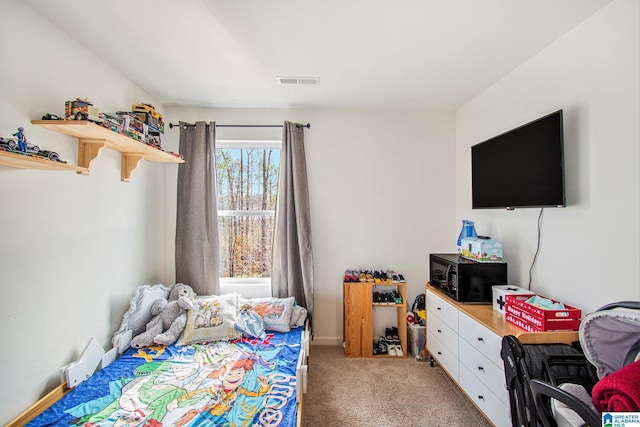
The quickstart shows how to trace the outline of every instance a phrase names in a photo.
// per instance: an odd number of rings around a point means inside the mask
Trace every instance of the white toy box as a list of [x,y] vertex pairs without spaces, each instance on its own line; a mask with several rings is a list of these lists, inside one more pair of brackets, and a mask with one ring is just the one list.
[[503,314],[505,314],[506,299],[506,295],[526,295],[533,296],[535,293],[526,289],[513,285],[498,285],[492,287],[492,305],[494,310],[498,311]]

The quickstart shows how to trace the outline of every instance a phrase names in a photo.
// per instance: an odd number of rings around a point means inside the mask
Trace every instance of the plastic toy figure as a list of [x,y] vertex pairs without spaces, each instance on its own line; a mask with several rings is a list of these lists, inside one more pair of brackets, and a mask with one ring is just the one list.
[[24,129],[23,127],[19,127],[17,132],[12,135],[18,138],[18,150],[21,152],[26,153],[27,149],[27,142],[26,138],[24,134]]

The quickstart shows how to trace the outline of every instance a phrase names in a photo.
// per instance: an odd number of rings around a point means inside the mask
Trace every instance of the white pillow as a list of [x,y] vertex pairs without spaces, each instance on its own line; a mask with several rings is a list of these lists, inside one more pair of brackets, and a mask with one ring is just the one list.
[[193,308],[187,312],[187,322],[184,330],[178,342],[178,345],[184,345],[237,339],[241,337],[241,333],[235,327],[237,319],[237,294],[233,293],[219,296],[213,295],[196,297],[193,301]]
[[152,286],[148,285],[139,286],[130,301],[130,308],[124,315],[120,327],[115,334],[128,330],[132,330],[133,337],[145,331],[147,323],[152,319],[151,308],[154,302],[161,298],[168,298],[171,286],[165,286],[161,284],[157,284]]
[[246,303],[251,304],[253,311],[257,312],[263,319],[267,330],[282,332],[288,332],[291,327],[291,320],[295,298],[293,297],[283,298],[270,297],[266,298],[256,298],[245,300],[240,300],[239,305]]

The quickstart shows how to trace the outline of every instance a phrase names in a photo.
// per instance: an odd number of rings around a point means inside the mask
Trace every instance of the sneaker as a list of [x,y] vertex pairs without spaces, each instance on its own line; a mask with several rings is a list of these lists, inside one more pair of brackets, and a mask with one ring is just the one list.
[[387,354],[390,356],[394,356],[394,357],[398,355],[396,351],[396,347],[395,344],[387,342]]
[[400,344],[395,344],[393,345],[394,349],[395,355],[399,357],[403,357],[404,355]]
[[382,301],[382,297],[380,293],[378,292],[373,292],[373,303],[381,303]]
[[373,355],[378,355],[379,353],[379,351],[378,342],[374,340],[373,343]]
[[384,337],[387,342],[391,344],[395,344],[397,336],[394,336],[393,329],[394,328],[385,328],[385,333]]
[[397,291],[393,291],[393,295],[395,304],[402,304],[402,298],[401,294]]
[[368,270],[366,272],[366,278],[367,282],[374,282],[373,274],[372,271]]
[[361,282],[367,282],[366,273],[366,271],[360,268],[358,276],[358,281]]
[[392,270],[387,270],[386,272],[387,276],[391,279],[391,283],[399,283],[399,278],[397,274]]
[[386,354],[388,353],[388,349],[389,347],[384,337],[381,336],[377,343],[378,349],[378,353],[376,354],[381,355]]

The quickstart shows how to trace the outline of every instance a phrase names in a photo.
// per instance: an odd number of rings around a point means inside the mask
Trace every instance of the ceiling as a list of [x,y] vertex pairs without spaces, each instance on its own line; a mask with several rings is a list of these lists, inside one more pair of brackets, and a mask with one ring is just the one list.
[[[101,58],[164,105],[259,108],[315,107],[342,108],[412,108],[455,109],[500,79],[612,0],[209,0],[84,0],[26,0],[31,7]],[[320,85],[278,85],[276,76],[320,77]]]

